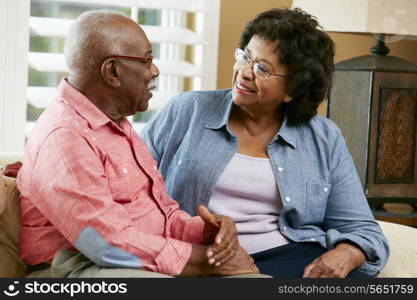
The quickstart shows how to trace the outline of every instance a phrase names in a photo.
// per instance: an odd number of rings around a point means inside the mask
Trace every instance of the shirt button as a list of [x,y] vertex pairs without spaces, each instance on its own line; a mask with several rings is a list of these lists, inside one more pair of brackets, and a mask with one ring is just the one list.
[[183,161],[179,160],[178,164],[179,166],[182,162]]
[[87,133],[90,131],[86,129],[83,131]]
[[278,167],[278,171],[281,172],[283,171],[283,168],[282,167]]
[[314,238],[310,238],[310,241],[316,241],[316,239]]
[[122,171],[126,174],[128,173],[127,169],[125,168],[124,167]]
[[288,196],[286,196],[285,199],[286,202],[290,202],[291,200],[292,199]]
[[75,122],[76,126],[80,126],[79,125],[78,121],[76,124]]
[[92,137],[92,140],[95,141],[97,139],[94,137]]
[[156,169],[157,171],[157,167],[155,166],[153,166],[155,171]]
[[324,187],[323,190],[324,192],[328,192],[329,191],[328,187]]
[[285,226],[281,229],[284,231],[288,230],[287,229],[287,226]]

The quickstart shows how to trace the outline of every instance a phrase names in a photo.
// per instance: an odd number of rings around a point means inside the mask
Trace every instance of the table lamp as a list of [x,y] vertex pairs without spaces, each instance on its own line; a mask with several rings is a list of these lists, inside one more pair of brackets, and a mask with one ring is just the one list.
[[[332,86],[328,101],[327,114],[341,129],[353,158],[366,195],[375,216],[380,219],[417,227],[417,66],[401,58],[389,55],[389,44],[404,39],[417,39],[417,0],[293,0],[292,8],[297,7],[316,17],[323,30],[330,32],[358,33],[374,35],[376,43],[370,50],[371,54],[345,60],[335,65]],[[409,207],[409,212],[396,214],[386,210],[387,204],[402,203]]]

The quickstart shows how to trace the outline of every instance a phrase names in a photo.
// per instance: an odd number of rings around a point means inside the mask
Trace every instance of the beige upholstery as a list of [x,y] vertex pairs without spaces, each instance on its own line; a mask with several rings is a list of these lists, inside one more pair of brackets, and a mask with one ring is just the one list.
[[414,228],[402,225],[379,221],[379,223],[383,231],[389,242],[391,253],[390,257],[385,267],[379,275],[378,277],[409,277],[417,278],[417,228]]
[[0,277],[21,277],[25,275],[27,270],[26,265],[19,259],[19,245],[20,211],[18,195],[18,191],[16,187],[14,178],[4,177],[6,176],[0,176]]
[[[19,259],[18,252],[18,237],[20,226],[20,214],[18,193],[14,179],[0,175],[0,277],[18,277],[26,275],[27,269],[26,265]],[[417,228],[379,221],[381,227],[389,242],[391,250],[391,255],[387,264],[378,277],[413,277],[417,278]],[[20,159],[22,153],[2,155],[0,152],[0,165],[13,162]],[[33,273],[33,276],[38,275]]]

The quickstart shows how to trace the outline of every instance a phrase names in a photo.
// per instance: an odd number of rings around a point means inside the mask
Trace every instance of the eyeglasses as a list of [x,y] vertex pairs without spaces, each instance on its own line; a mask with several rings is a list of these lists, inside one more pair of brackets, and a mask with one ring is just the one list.
[[272,76],[287,78],[289,76],[285,75],[275,74],[269,71],[266,67],[261,64],[254,61],[250,57],[245,51],[239,48],[238,47],[235,51],[235,55],[236,63],[237,66],[241,67],[245,66],[249,64],[252,64],[252,68],[251,68],[254,74],[260,78],[267,79],[268,79]]
[[153,56],[145,57],[128,56],[120,55],[113,55],[108,57],[105,59],[112,58],[117,58],[131,60],[141,61],[146,62],[148,68],[150,68],[152,64],[153,60]]

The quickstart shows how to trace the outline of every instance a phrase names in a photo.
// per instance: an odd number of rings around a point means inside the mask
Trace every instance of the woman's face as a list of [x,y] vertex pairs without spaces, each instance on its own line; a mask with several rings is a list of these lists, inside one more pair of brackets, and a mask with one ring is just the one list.
[[274,74],[284,75],[288,75],[288,69],[279,62],[277,55],[274,51],[277,43],[272,43],[256,35],[253,36],[244,50],[247,55],[253,61],[242,66],[242,63],[236,62],[234,66],[233,78],[232,97],[234,103],[244,109],[254,111],[267,112],[276,111],[282,102],[288,102],[292,100],[287,94],[287,78],[272,75],[268,78],[262,77],[252,71],[254,63],[258,63],[263,70],[266,70]]

